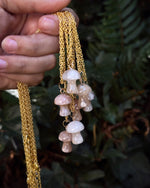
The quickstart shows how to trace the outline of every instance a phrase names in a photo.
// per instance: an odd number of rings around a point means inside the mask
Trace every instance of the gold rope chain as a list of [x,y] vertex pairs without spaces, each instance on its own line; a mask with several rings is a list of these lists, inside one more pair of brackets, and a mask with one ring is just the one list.
[[[66,84],[64,80],[62,78],[63,73],[70,68],[75,69],[77,68],[82,77],[82,81],[80,82],[87,82],[87,78],[85,68],[84,60],[81,47],[76,24],[74,16],[69,12],[67,11],[63,12],[58,12],[57,15],[59,19],[59,41],[60,47],[59,60],[60,78],[60,84],[64,85],[64,87],[66,86]],[[65,88],[64,88],[64,90],[67,89]]]
[[[87,82],[87,79],[85,69],[84,61],[81,48],[79,39],[77,31],[76,24],[74,17],[70,12],[64,11],[66,12],[58,12],[57,15],[59,19],[59,32],[60,54],[59,60],[60,70],[60,83],[65,87],[61,88],[65,91],[66,87],[66,83],[62,80],[62,75],[64,71],[70,68],[71,68],[75,69],[76,67],[81,74],[82,78],[82,82]],[[37,158],[37,154],[35,138],[34,131],[32,113],[30,98],[28,86],[26,84],[22,83],[19,82],[17,86],[18,86],[19,100],[21,116],[22,126],[22,131],[23,141],[25,156],[27,172],[27,180],[28,188],[41,188],[40,169]]]
[[26,162],[27,174],[27,180],[28,188],[41,188],[40,169],[37,158],[36,144],[35,139],[33,123],[32,112],[30,98],[28,86],[26,84],[22,83],[19,82],[17,86],[18,86],[19,100],[21,116],[22,126],[22,132],[24,149]]

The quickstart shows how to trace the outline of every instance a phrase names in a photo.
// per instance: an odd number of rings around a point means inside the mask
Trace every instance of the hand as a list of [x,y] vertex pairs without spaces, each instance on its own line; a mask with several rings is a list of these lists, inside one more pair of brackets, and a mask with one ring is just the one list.
[[[5,5],[4,1],[0,1],[0,7],[1,5],[0,13],[2,20],[6,20],[2,22],[0,39],[2,42],[1,48],[0,65],[0,89],[4,89],[15,88],[18,81],[26,83],[29,85],[35,85],[39,83],[43,79],[43,75],[45,71],[52,69],[55,65],[55,58],[54,53],[58,52],[59,47],[58,42],[58,19],[56,15],[45,15],[41,12],[54,12],[59,10],[68,4],[70,0],[62,1],[51,0],[44,1],[36,0],[34,5],[33,0],[29,1],[26,6],[24,1],[14,2],[18,0],[11,0],[9,6]],[[38,28],[42,31],[40,32],[42,33],[36,34],[35,33]],[[16,34],[14,35],[6,36],[10,34]],[[30,13],[34,11],[38,13]],[[40,1],[41,6],[38,5]],[[25,14],[19,14],[23,12]],[[46,8],[41,9],[45,6]],[[11,12],[12,14],[8,13]],[[8,36],[5,38],[3,37]]]

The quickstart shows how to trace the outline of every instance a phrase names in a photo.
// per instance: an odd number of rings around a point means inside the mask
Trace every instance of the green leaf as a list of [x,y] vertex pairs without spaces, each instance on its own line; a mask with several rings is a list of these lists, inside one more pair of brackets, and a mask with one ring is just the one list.
[[128,16],[129,16],[132,11],[136,8],[137,4],[137,0],[132,0],[134,1],[130,1],[130,3],[128,7],[124,10],[123,11],[121,17],[122,15],[122,19],[124,19]]
[[115,124],[117,119],[117,114],[118,110],[117,112],[117,106],[113,104],[109,103],[108,103],[105,110],[105,107],[103,111],[103,116],[105,120],[113,124]]
[[125,30],[124,28],[124,35],[125,37],[130,34],[130,33],[134,31],[139,27],[141,19],[139,18],[137,18],[136,21],[133,22],[131,26],[126,28]]
[[101,170],[91,170],[93,171],[89,171],[85,173],[84,172],[81,176],[80,174],[79,180],[82,181],[92,181],[96,180],[100,178],[103,178],[105,175],[103,171]]
[[131,2],[131,0],[119,0],[120,9],[122,10],[126,8],[128,4],[129,5]]
[[150,164],[148,158],[143,154],[145,153],[139,152],[137,153],[131,157],[131,160],[132,164],[136,170],[146,174],[149,174],[150,176]]
[[127,36],[124,41],[125,43],[126,44],[127,44],[135,39],[140,35],[143,30],[145,26],[145,24],[143,21],[138,27],[138,28],[131,33],[129,33],[131,34]]
[[102,188],[104,187],[97,183],[97,184],[90,183],[92,184],[88,183],[90,184],[86,183],[79,183],[79,188]]
[[128,157],[125,155],[120,151],[116,149],[112,148],[107,150],[103,153],[103,156],[104,158],[108,158],[114,161],[118,159],[119,158],[125,159]]
[[130,26],[128,25],[132,23],[136,20],[137,20],[138,17],[139,19],[139,12],[137,8],[134,13],[134,15],[133,13],[131,17],[130,15],[127,19],[124,20],[122,24],[123,28],[128,27],[126,26]]

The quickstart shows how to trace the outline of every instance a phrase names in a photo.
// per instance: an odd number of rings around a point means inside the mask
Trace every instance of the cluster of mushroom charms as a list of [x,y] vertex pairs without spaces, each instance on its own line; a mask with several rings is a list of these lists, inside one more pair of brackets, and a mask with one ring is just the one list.
[[[62,146],[62,150],[64,153],[68,153],[72,151],[72,144],[77,145],[82,143],[83,142],[83,138],[80,132],[84,130],[84,126],[80,121],[82,120],[82,116],[80,112],[80,108],[81,109],[86,112],[90,112],[93,108],[91,102],[94,98],[94,94],[91,88],[88,84],[82,83],[78,85],[77,84],[77,80],[81,80],[81,76],[80,74],[77,70],[73,69],[69,69],[64,72],[62,76],[63,80],[67,81],[67,85],[66,92],[58,95],[55,99],[54,102],[55,104],[60,106],[60,108],[59,115],[63,117],[68,117],[70,116],[72,121],[68,123],[65,127],[66,130],[61,132],[59,135],[58,139],[63,142]],[[72,111],[70,107],[72,103],[74,106],[74,110]],[[75,96],[74,98],[71,96]]]

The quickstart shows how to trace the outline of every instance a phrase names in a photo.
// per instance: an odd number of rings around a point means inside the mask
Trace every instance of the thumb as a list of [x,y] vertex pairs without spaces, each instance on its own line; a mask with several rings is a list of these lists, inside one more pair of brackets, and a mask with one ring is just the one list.
[[0,0],[0,7],[11,13],[17,14],[18,13],[50,13],[58,11],[65,7],[69,4],[71,0]]

